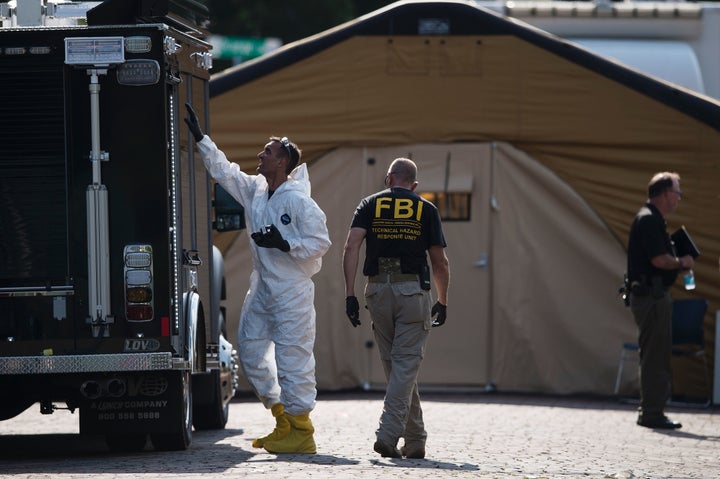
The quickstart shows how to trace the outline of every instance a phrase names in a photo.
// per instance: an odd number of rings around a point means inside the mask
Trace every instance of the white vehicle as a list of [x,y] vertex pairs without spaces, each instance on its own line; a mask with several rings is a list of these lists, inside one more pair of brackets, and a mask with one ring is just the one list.
[[637,70],[701,94],[720,99],[720,64],[717,53],[717,46],[720,42],[720,4],[712,2],[660,2],[644,1],[614,2],[602,0],[588,1],[491,1],[477,0],[476,4],[521,21],[578,44],[593,52],[617,61]]

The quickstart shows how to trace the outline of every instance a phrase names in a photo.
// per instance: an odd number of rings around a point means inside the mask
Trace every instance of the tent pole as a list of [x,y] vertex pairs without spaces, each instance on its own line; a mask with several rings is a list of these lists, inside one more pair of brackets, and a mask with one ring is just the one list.
[[493,379],[493,358],[494,354],[493,347],[494,326],[493,322],[494,296],[494,243],[493,220],[492,213],[497,210],[497,201],[495,195],[495,184],[494,180],[495,176],[496,146],[496,142],[491,142],[490,147],[490,216],[488,222],[488,261],[490,277],[488,283],[487,319],[488,323],[486,343],[486,371],[485,375],[486,379],[485,392],[495,392],[497,388]]

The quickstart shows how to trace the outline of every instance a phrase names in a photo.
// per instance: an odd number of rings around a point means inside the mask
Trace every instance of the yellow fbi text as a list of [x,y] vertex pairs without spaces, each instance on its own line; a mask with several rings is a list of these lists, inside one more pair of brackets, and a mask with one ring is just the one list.
[[421,218],[423,205],[422,201],[415,201],[408,199],[401,199],[386,197],[381,197],[376,200],[375,218],[379,218],[383,217],[383,211],[386,210],[391,211],[393,219],[405,219],[414,218],[419,222]]
[[414,240],[421,234],[422,230],[420,221],[422,213],[423,203],[420,201],[415,201],[407,199],[387,198],[383,197],[376,200],[375,216],[372,226],[372,230],[378,239],[393,240],[401,239]]

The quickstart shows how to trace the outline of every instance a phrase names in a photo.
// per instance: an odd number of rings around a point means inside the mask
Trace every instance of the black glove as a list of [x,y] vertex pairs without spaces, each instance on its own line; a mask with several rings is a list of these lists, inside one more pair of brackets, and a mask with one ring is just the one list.
[[199,121],[197,115],[189,103],[185,104],[188,112],[188,116],[184,120],[188,126],[196,141],[199,142],[203,139],[204,135],[200,126]]
[[284,252],[288,252],[290,249],[290,245],[283,237],[275,225],[271,224],[261,228],[261,231],[252,233],[251,236],[252,238],[258,246],[268,248],[277,248]]
[[357,298],[354,296],[346,296],[346,313],[353,327],[358,327],[361,323],[359,319],[359,304]]
[[447,306],[442,304],[438,301],[436,301],[431,310],[431,317],[437,316],[432,323],[432,327],[437,327],[441,326],[445,323],[446,319],[446,312]]

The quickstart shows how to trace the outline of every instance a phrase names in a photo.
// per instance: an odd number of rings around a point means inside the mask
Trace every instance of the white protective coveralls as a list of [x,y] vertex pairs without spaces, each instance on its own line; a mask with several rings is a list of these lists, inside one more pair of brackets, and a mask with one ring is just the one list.
[[238,347],[240,362],[247,380],[267,409],[280,402],[288,414],[297,415],[308,413],[314,408],[316,395],[315,360],[313,351],[316,329],[316,318],[314,306],[314,284],[311,277],[320,270],[323,256],[331,246],[324,213],[310,196],[311,188],[306,163],[301,164],[294,169],[283,184],[268,199],[268,185],[265,176],[245,174],[236,163],[231,163],[207,135],[196,145],[210,175],[230,194],[244,206],[248,236],[265,225],[274,224],[291,247],[287,253],[275,248],[258,247],[252,239],[250,245],[253,264],[249,288],[242,308],[238,333]]

